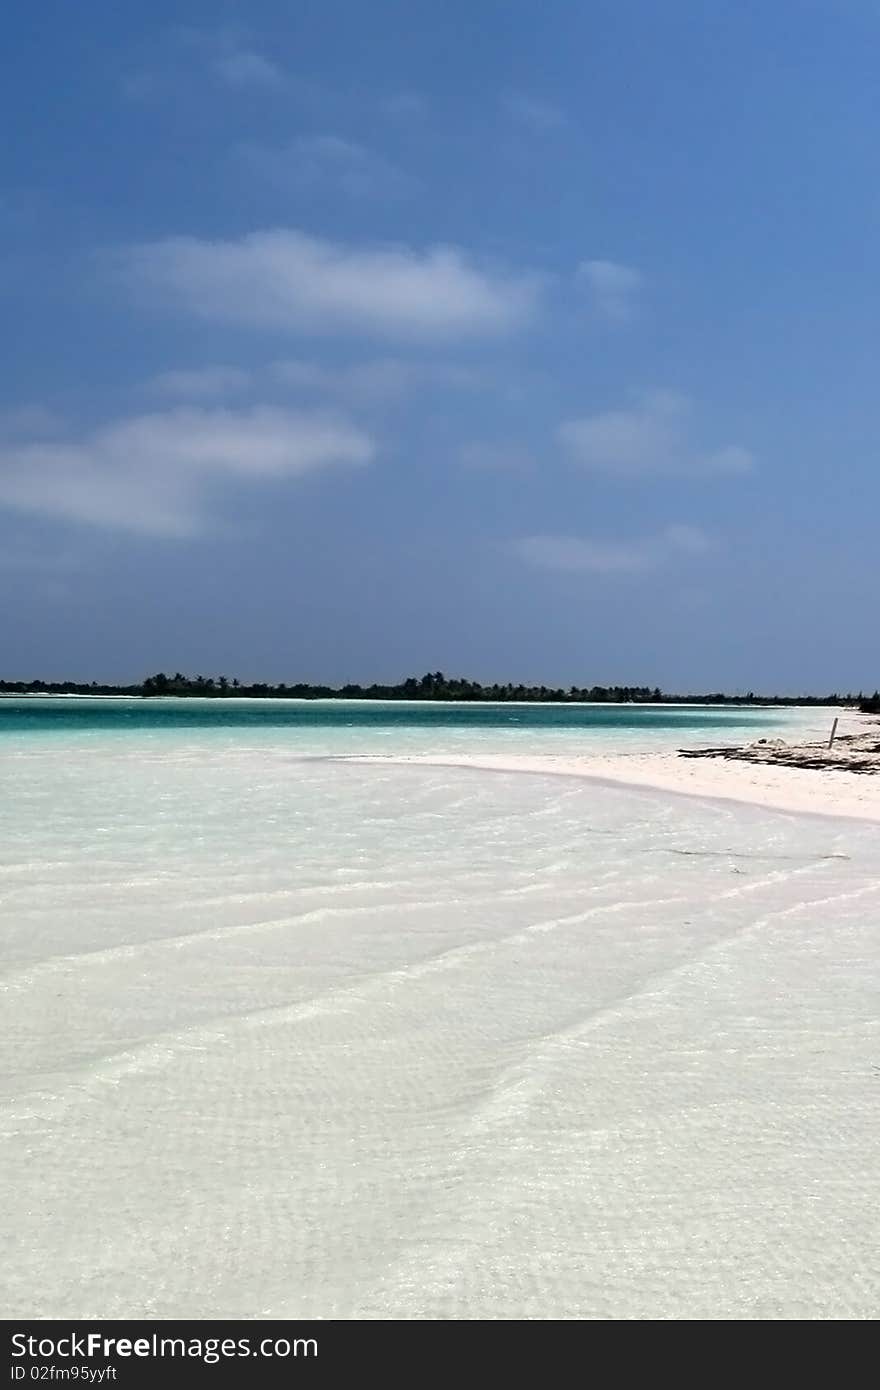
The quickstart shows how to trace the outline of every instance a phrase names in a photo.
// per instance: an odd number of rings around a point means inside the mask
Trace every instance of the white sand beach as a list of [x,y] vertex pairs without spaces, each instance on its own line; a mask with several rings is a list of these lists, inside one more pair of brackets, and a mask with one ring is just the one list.
[[733,802],[796,814],[836,816],[880,822],[880,778],[828,770],[820,773],[802,769],[703,761],[690,763],[669,752],[570,756],[470,755],[362,757],[351,761],[407,763],[429,766],[470,768],[500,772],[525,772],[581,778],[616,786]]
[[[682,758],[674,748],[646,751],[619,750],[579,755],[525,754],[407,755],[385,758],[358,758],[360,762],[382,761],[480,769],[488,771],[527,772],[590,779],[600,783],[707,799],[728,801],[798,814],[836,816],[880,822],[880,770],[873,775],[829,768],[803,768],[721,760]],[[863,735],[867,729],[875,729],[880,741],[880,721],[830,709],[807,714],[787,746],[797,747],[802,738],[823,749],[832,720],[838,718],[839,737]]]

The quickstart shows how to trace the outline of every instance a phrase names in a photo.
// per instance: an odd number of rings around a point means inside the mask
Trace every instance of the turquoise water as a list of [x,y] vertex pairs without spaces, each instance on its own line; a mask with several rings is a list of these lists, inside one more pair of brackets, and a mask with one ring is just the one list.
[[287,757],[325,757],[363,755],[526,755],[577,756],[591,753],[648,752],[687,746],[742,742],[760,736],[793,736],[816,712],[692,705],[514,704],[385,701],[167,698],[17,697],[0,699],[0,749],[14,754],[45,745],[58,751],[67,746],[107,749],[126,756],[142,749],[158,756],[163,750],[188,748],[194,756],[225,749],[230,755],[272,751]]
[[474,704],[441,702],[320,701],[180,699],[31,698],[0,699],[0,739],[25,735],[204,734],[222,733],[260,738],[267,734],[314,752],[365,750],[391,743],[402,748],[462,747],[477,738],[481,747],[528,742],[530,747],[543,746],[549,737],[568,746],[572,739],[604,742],[634,735],[697,735],[731,741],[758,728],[775,729],[791,717],[780,711],[692,706]]

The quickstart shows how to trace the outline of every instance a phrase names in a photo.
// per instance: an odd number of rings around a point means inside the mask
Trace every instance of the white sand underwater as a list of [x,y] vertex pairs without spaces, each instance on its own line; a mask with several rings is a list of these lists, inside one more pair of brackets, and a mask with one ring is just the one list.
[[871,1319],[880,1310],[880,829],[867,820],[828,819],[524,772],[303,760],[256,741],[237,747],[184,736],[167,742],[36,742],[0,752],[4,789],[0,845],[3,1047],[0,1135],[5,1247],[0,1299],[6,1317],[158,1317]]

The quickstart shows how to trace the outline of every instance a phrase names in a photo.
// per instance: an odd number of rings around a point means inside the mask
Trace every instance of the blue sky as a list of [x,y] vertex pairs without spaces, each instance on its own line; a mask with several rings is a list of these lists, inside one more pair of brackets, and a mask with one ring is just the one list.
[[877,389],[878,125],[876,86],[880,7],[866,0],[681,1],[349,0],[26,5],[17,0],[6,15],[1,101],[7,138],[0,160],[0,302],[5,326],[0,401],[0,666],[7,677],[134,679],[160,667],[286,680],[391,680],[432,668],[488,680],[658,683],[668,689],[851,690],[878,684],[876,541],[880,493]]

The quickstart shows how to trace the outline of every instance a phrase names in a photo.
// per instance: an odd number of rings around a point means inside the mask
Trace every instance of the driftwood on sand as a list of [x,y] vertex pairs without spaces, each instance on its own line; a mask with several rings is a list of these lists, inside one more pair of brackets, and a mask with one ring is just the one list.
[[679,756],[686,758],[718,758],[769,765],[787,766],[817,770],[840,770],[863,774],[880,774],[880,725],[875,725],[871,730],[863,733],[837,736],[832,742],[789,744],[780,739],[762,739],[746,745],[679,750]]

